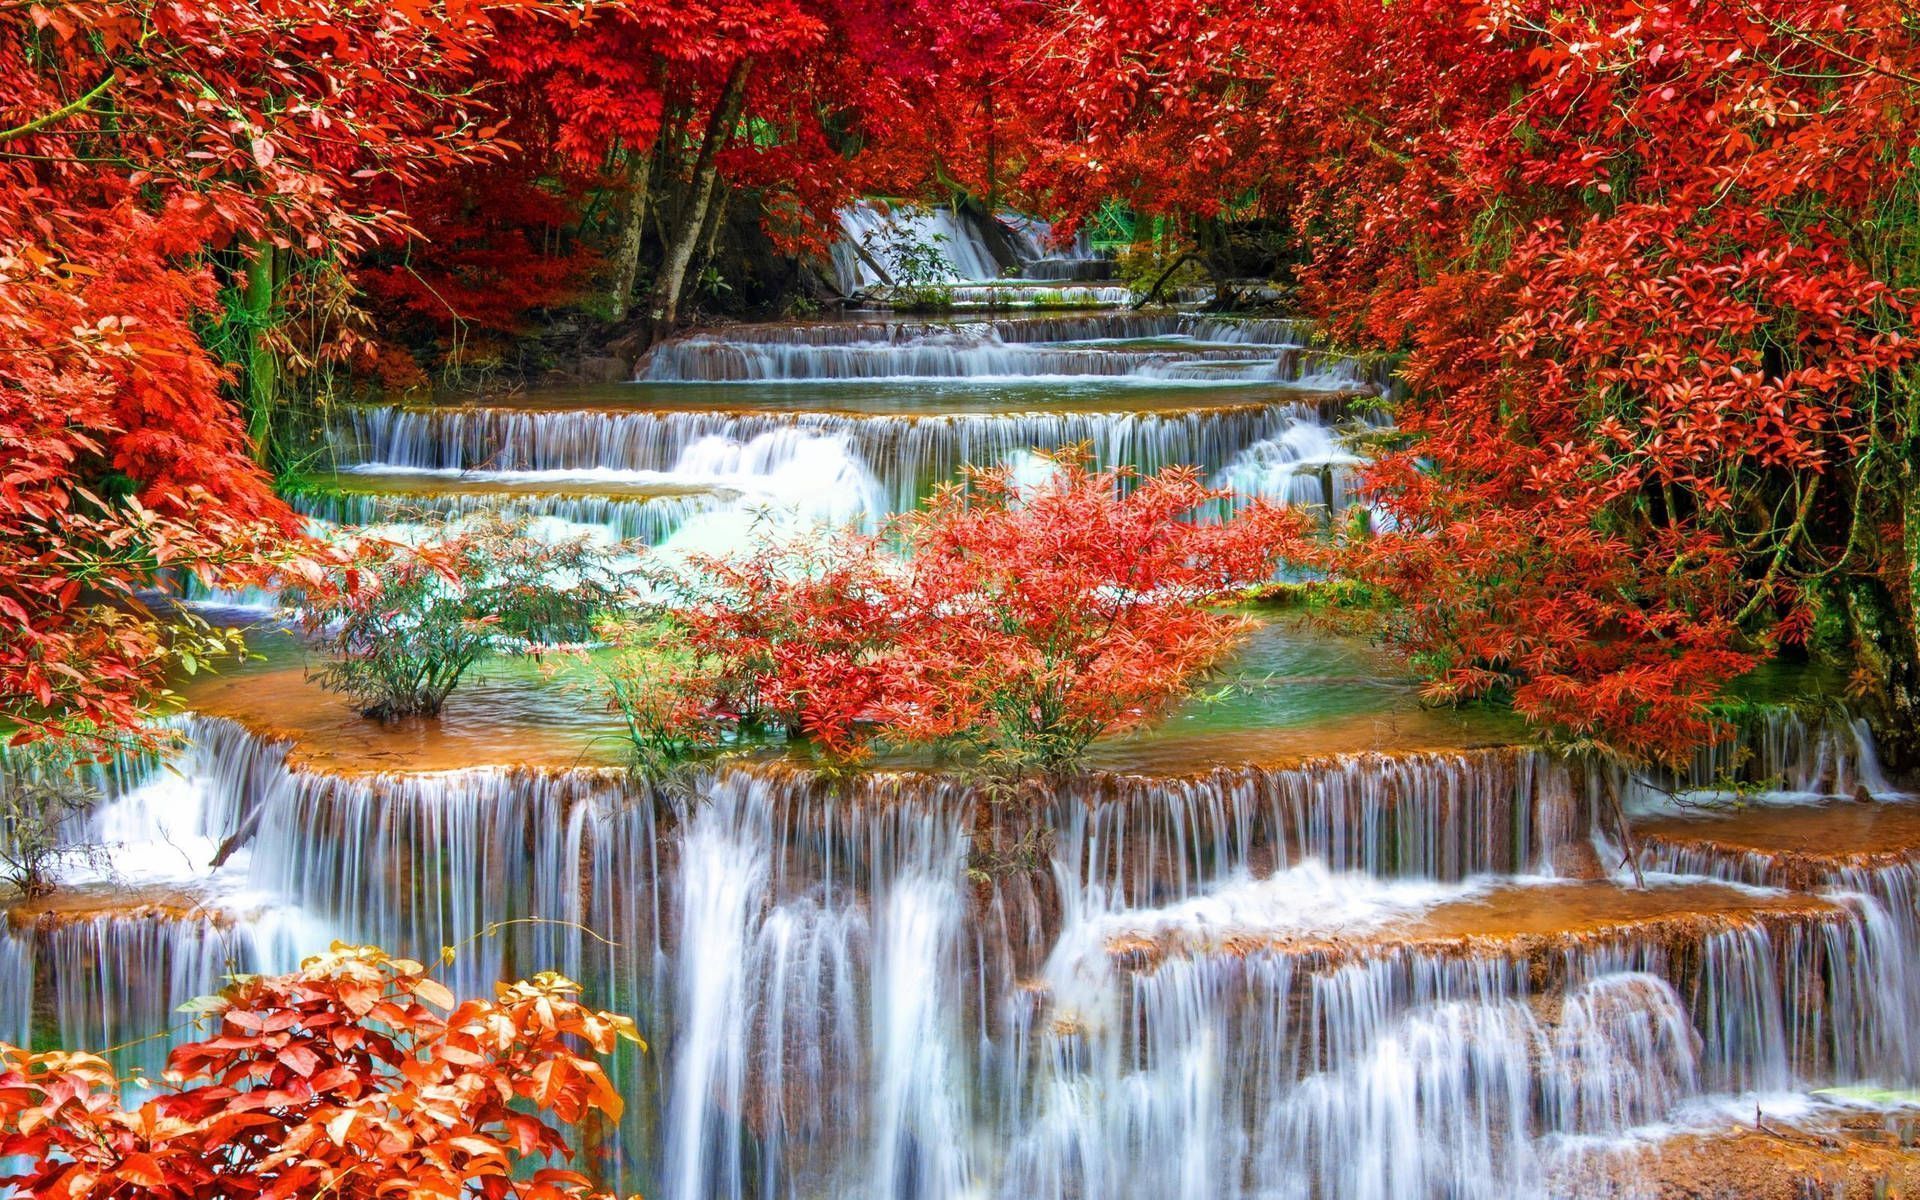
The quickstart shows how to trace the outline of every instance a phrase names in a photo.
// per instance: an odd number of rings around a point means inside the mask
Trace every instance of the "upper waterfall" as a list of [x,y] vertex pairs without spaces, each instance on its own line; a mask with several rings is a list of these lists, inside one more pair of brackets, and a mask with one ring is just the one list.
[[839,211],[840,237],[831,248],[831,260],[840,294],[849,297],[883,297],[899,286],[940,286],[951,290],[950,302],[957,305],[1020,306],[1030,304],[1097,306],[1123,303],[1132,297],[1125,286],[1094,288],[1073,285],[1113,280],[1113,265],[1094,250],[1084,233],[1062,248],[1054,246],[1052,227],[1043,220],[1012,212],[987,214],[971,206],[863,201]]
[[1033,453],[1086,443],[1102,464],[1128,464],[1147,472],[1185,464],[1243,495],[1336,508],[1347,505],[1360,462],[1342,435],[1378,420],[1376,398],[1387,386],[1383,363],[1314,350],[1300,321],[1207,318],[1184,314],[1104,313],[972,320],[865,320],[736,326],[662,343],[640,362],[636,384],[451,405],[367,405],[342,408],[330,417],[337,474],[300,490],[296,503],[318,518],[346,520],[505,509],[661,542],[696,524],[710,528],[686,535],[711,547],[739,509],[794,508],[804,516],[869,523],[908,509],[963,467],[1022,463]]
[[1317,354],[1300,344],[1295,323],[1279,321],[1231,322],[1179,314],[1153,317],[890,323],[854,322],[839,326],[747,326],[677,339],[656,347],[639,363],[638,378],[646,382],[785,382],[947,380],[1064,382],[1081,379],[1208,383],[1290,383],[1338,389],[1376,387],[1366,362]]

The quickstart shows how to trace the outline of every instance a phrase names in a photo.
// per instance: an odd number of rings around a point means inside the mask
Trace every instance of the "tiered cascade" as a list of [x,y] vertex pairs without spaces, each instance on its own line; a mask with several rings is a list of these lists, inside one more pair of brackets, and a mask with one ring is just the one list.
[[[231,722],[199,719],[178,774],[134,769],[92,832],[144,850],[122,857],[144,872],[143,907],[18,917],[0,960],[11,981],[39,980],[38,1034],[73,1044],[116,1045],[231,969],[284,969],[300,948],[337,936],[426,956],[457,946],[448,982],[471,994],[499,978],[556,965],[640,1020],[654,1050],[621,1066],[633,1114],[595,1139],[610,1172],[656,1196],[1351,1196],[1544,1195],[1604,1161],[1616,1183],[1664,1129],[1778,1093],[1843,1082],[1910,1087],[1916,1076],[1911,894],[1902,918],[1837,875],[1804,891],[1715,882],[1672,860],[1641,889],[1626,874],[1597,879],[1589,776],[1537,751],[1474,749],[1358,755],[1178,778],[1099,773],[1053,789],[1022,817],[937,774],[880,771],[837,781],[777,763],[729,767],[662,795],[601,769],[360,775],[314,771]],[[1825,782],[1874,774],[1849,736],[1821,739],[1790,723],[1794,772],[1826,746]],[[1920,861],[1920,836],[1885,854]],[[1889,798],[1827,802],[1898,811]]]
[[[108,799],[72,837],[110,846],[113,872],[77,872],[55,903],[17,908],[0,943],[0,986],[33,1002],[0,1007],[0,1037],[116,1050],[121,1062],[153,1066],[177,1005],[235,970],[281,970],[336,937],[434,960],[459,993],[553,967],[637,1020],[653,1048],[616,1064],[630,1107],[620,1127],[581,1131],[599,1170],[620,1186],[686,1200],[825,1195],[865,1200],[1628,1196],[1657,1178],[1665,1146],[1712,1142],[1733,1114],[1838,1112],[1815,1088],[1920,1084],[1920,820],[1880,773],[1860,727],[1780,713],[1753,722],[1743,742],[1668,778],[1636,777],[1496,743],[1507,731],[1435,725],[1378,663],[1271,626],[1245,648],[1244,695],[1183,711],[1152,735],[1096,746],[1098,769],[1008,806],[954,776],[902,768],[826,778],[781,759],[741,760],[659,793],[610,767],[590,699],[542,690],[535,670],[489,663],[427,731],[384,731],[313,691],[294,662],[195,684],[191,716],[185,755],[103,773]],[[545,527],[682,547],[740,548],[768,521],[880,523],[971,464],[1047,470],[1033,452],[1083,442],[1102,463],[1195,467],[1220,487],[1335,513],[1353,502],[1368,430],[1384,420],[1382,365],[1321,354],[1299,323],[1107,312],[955,321],[853,321],[735,328],[660,346],[628,386],[460,405],[362,406],[335,416],[336,475],[309,479],[295,499],[316,521],[396,525],[493,509],[531,514]]]
[[1231,320],[1179,314],[1099,314],[951,321],[857,321],[740,327],[665,343],[643,360],[635,385],[462,404],[357,406],[340,412],[330,432],[337,473],[304,481],[294,498],[303,512],[328,523],[399,523],[499,509],[543,518],[557,533],[585,529],[654,544],[676,540],[709,548],[736,544],[748,511],[798,523],[875,523],[912,506],[967,465],[1028,464],[1035,453],[1085,444],[1102,463],[1127,463],[1147,472],[1188,464],[1238,493],[1337,510],[1351,503],[1361,457],[1345,436],[1383,420],[1377,398],[1386,390],[1385,364],[1311,350],[1303,324],[1284,320]]

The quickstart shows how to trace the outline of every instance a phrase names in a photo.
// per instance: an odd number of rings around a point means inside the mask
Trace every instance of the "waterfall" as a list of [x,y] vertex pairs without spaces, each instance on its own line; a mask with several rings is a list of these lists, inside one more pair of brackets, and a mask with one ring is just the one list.
[[[1543,1138],[1617,1133],[1665,1116],[1704,1089],[1782,1088],[1837,1064],[1808,1031],[1850,1025],[1864,1042],[1898,1035],[1908,1017],[1901,1002],[1860,1004],[1856,989],[1859,924],[1845,910],[1718,894],[1714,900],[1755,906],[1708,926],[1694,912],[1700,892],[1676,893],[1670,908],[1566,935],[1490,937],[1469,944],[1423,931],[1420,915],[1493,901],[1490,882],[1392,884],[1306,864],[1258,882],[1230,882],[1194,903],[1097,915],[1091,939],[1066,930],[1047,974],[1056,1005],[1026,1109],[1013,1118],[1015,1195],[1238,1196],[1242,1180],[1318,1196],[1524,1195],[1543,1191]],[[1558,885],[1503,885],[1519,909],[1551,900]]]
[[1310,378],[1335,378],[1318,363],[1287,370],[1293,356],[1289,348],[1277,348],[1264,358],[1247,349],[1192,346],[1138,350],[1004,341],[991,325],[958,325],[910,340],[894,339],[824,345],[739,340],[731,336],[696,334],[663,344],[650,353],[640,367],[642,382],[817,382],[831,380],[989,380],[1058,381],[1086,377],[1165,381],[1186,379],[1222,383],[1290,382]]
[[31,934],[9,927],[0,938],[0,993],[9,998],[0,1023],[0,1040],[18,1046],[33,1045],[33,1006],[29,999],[35,995],[35,946]]
[[[651,1051],[623,1051],[613,1067],[629,1113],[594,1142],[613,1181],[673,1198],[832,1195],[927,1198],[1536,1196],[1600,1167],[1628,1172],[1650,1129],[1684,1128],[1744,1096],[1849,1082],[1909,1087],[1920,1077],[1913,862],[1892,848],[1854,860],[1720,847],[1660,824],[1644,838],[1650,886],[1555,874],[1593,834],[1588,780],[1549,753],[1506,748],[1356,755],[1182,777],[1099,773],[1059,784],[1028,809],[992,803],[950,776],[881,770],[830,778],[778,763],[722,765],[661,794],[614,771],[487,768],[424,774],[314,771],[231,722],[196,718],[173,768],[126,763],[91,828],[128,846],[177,845],[178,866],[141,850],[126,860],[163,900],[17,919],[0,947],[0,977],[45,998],[37,1013],[0,1008],[6,1034],[98,1047],[169,1027],[179,1002],[214,989],[228,970],[280,970],[333,936],[429,960],[455,946],[443,975],[461,995],[549,966],[580,980],[593,1000],[635,1015]],[[1819,787],[1869,776],[1861,745],[1783,719],[1753,736],[1776,755],[1750,767]],[[1799,819],[1877,807],[1849,800],[1764,809]],[[122,1061],[156,1066],[165,1041],[139,1045]],[[1031,863],[993,847],[1035,846]]]
[[1114,265],[1111,256],[1095,251],[1089,232],[1083,227],[1067,246],[1055,248],[1052,223],[1020,213],[1002,212],[998,218],[1017,239],[1017,247],[1022,259],[1020,273],[1024,278],[1049,281],[1104,280],[1114,277]]
[[1214,484],[1242,496],[1263,498],[1289,505],[1320,504],[1335,512],[1343,510],[1353,498],[1357,470],[1365,461],[1346,447],[1327,426],[1299,421],[1283,430],[1278,437],[1259,440],[1238,453],[1219,473]]
[[866,201],[841,210],[838,216],[844,239],[834,245],[831,256],[843,295],[850,295],[892,282],[880,277],[853,247],[863,247],[891,273],[893,266],[877,249],[875,237],[891,231],[938,252],[950,269],[937,274],[941,281],[991,280],[1001,276],[1001,268],[980,233],[952,207],[937,205],[906,205],[887,207]]
[[[189,1030],[176,1008],[238,971],[283,971],[336,938],[429,962],[460,997],[548,968],[580,981],[590,1002],[632,1015],[650,1048],[619,1047],[609,1067],[628,1107],[612,1126],[577,1132],[608,1186],[679,1200],[1327,1200],[1637,1194],[1655,1189],[1663,1147],[1705,1145],[1782,1106],[1831,1124],[1880,1120],[1881,1110],[1830,1089],[1920,1085],[1920,805],[1885,777],[1863,723],[1765,708],[1681,770],[1630,773],[1524,746],[1484,746],[1393,701],[1344,706],[1370,682],[1285,664],[1260,698],[1161,735],[1099,746],[1092,770],[1009,797],[961,772],[869,769],[825,775],[772,756],[721,761],[659,787],[564,756],[598,727],[573,700],[527,703],[498,678],[473,680],[435,735],[479,767],[427,771],[357,757],[352,736],[293,748],[221,718],[180,717],[181,750],[119,759],[95,771],[103,801],[62,833],[108,851],[66,862],[55,900],[15,905],[0,941],[0,1039],[118,1049],[117,1064],[151,1070]],[[891,231],[945,239],[952,304],[996,309],[973,317],[734,325],[657,345],[625,385],[449,405],[340,406],[327,415],[338,474],[292,497],[316,524],[389,527],[506,511],[550,530],[643,540],[666,554],[736,549],[762,533],[803,536],[823,524],[876,528],[970,466],[1004,465],[1028,481],[1050,469],[1037,453],[1084,442],[1101,465],[1187,466],[1234,495],[1339,512],[1357,502],[1367,431],[1389,427],[1392,363],[1329,350],[1306,322],[1107,309],[1127,296],[1086,242],[1058,249],[1042,223],[866,205],[847,210],[834,260],[844,287],[884,299],[884,285],[853,245]],[[290,727],[339,729],[272,698]],[[1343,723],[1323,746],[1300,713]],[[518,747],[551,770],[506,764]]]
[[1575,793],[1564,769],[1544,753],[1510,750],[1344,756],[1299,767],[1221,769],[1193,779],[1121,776],[1061,807],[1052,818],[1058,841],[1056,859],[1076,887],[1133,906],[1191,897],[1204,883],[1265,872],[1294,860],[1313,857],[1339,870],[1450,880],[1486,873],[1552,873],[1554,860],[1575,836]]
[[[557,923],[570,917],[578,901],[566,891],[567,808],[611,785],[596,772],[555,775],[497,770],[446,775],[343,777],[297,773],[261,808],[247,876],[253,888],[316,916],[348,937],[431,960],[446,946],[457,950],[445,979],[458,995],[483,995],[517,961],[556,962],[568,941]],[[506,938],[486,934],[521,920],[534,922]]]
[[1126,304],[1133,299],[1132,289],[1124,285],[1093,285],[1069,283],[1024,283],[1017,280],[992,283],[962,284],[947,288],[947,301],[955,308],[1008,308],[1031,307],[1086,308]]
[[[1872,738],[1864,720],[1831,718],[1810,720],[1783,706],[1767,706],[1737,726],[1733,738],[1699,750],[1684,772],[1655,772],[1619,777],[1613,781],[1629,811],[1651,813],[1670,812],[1679,807],[1726,802],[1792,803],[1861,795],[1885,798],[1898,796],[1879,765]],[[1735,782],[1742,786],[1738,795],[1729,789]]]
[[504,486],[492,491],[477,483],[472,491],[410,493],[408,477],[395,478],[393,489],[377,492],[316,489],[295,492],[289,499],[298,513],[329,525],[414,525],[432,521],[455,521],[486,512],[560,523],[567,527],[604,529],[611,537],[653,544],[664,540],[694,518],[715,511],[727,503],[728,494],[720,491],[631,497],[560,492],[529,494]]
[[[1086,443],[1103,465],[1128,465],[1146,473],[1184,464],[1245,495],[1339,511],[1350,503],[1361,461],[1342,436],[1385,419],[1374,399],[1387,385],[1381,364],[1308,349],[1309,328],[1297,321],[1206,318],[1177,313],[1108,313],[967,320],[853,321],[739,326],[662,343],[637,365],[636,401],[601,393],[462,405],[344,406],[328,417],[337,474],[296,490],[295,507],[321,523],[383,526],[401,537],[421,523],[493,511],[528,517],[540,531],[722,552],[742,546],[759,529],[810,530],[822,524],[876,527],[967,467],[1030,463],[1033,454]],[[272,608],[269,595],[216,596],[195,590],[193,600],[230,607]],[[833,389],[829,403],[808,408],[822,387]]]
[[1093,314],[1041,315],[999,319],[991,325],[1003,340],[1010,343],[1051,342],[1086,343],[1181,339],[1204,345],[1236,345],[1270,347],[1303,347],[1311,340],[1313,324],[1304,320],[1213,317],[1187,313],[1147,312],[1109,312]]
[[[888,244],[899,239],[937,253],[946,267],[915,282],[965,285],[1015,276],[1021,280],[1061,283],[1112,279],[1112,262],[1094,252],[1084,233],[1066,248],[1054,250],[1050,224],[1015,212],[996,214],[1001,236],[1017,261],[1001,262],[973,218],[951,206],[910,204],[889,206],[869,201],[843,208],[838,215],[842,236],[831,249],[831,259],[841,294],[850,297],[904,281],[894,278],[899,266],[888,258]],[[1131,298],[1128,289],[1120,286],[1114,299],[1092,303],[1123,303]],[[1077,297],[1057,303],[1087,303]],[[955,293],[972,290],[961,286]]]
[[327,930],[300,914],[285,912],[237,912],[133,905],[111,912],[48,917],[26,928],[15,927],[0,945],[0,965],[14,980],[38,984],[52,1026],[38,1027],[28,991],[9,993],[18,1008],[0,1029],[0,1038],[103,1051],[123,1071],[159,1072],[170,1047],[196,1034],[179,1009],[190,1000],[216,993],[231,974],[288,972],[330,940]]
[[1099,462],[1133,465],[1148,474],[1179,463],[1217,472],[1248,444],[1280,435],[1290,424],[1322,420],[1315,405],[1243,402],[1182,410],[1129,412],[1043,411],[909,415],[691,411],[520,410],[501,406],[436,409],[356,408],[338,432],[344,457],[359,470],[543,484],[559,489],[580,480],[715,487],[766,495],[776,504],[830,480],[844,484],[843,501],[827,507],[835,516],[869,510],[908,511],[936,484],[955,477],[962,465],[994,465],[1018,453],[1088,443]]
[[765,904],[770,872],[772,814],[769,808],[736,791],[719,794],[693,817],[681,845],[681,865],[677,1012],[684,1014],[675,1031],[677,1062],[668,1108],[671,1117],[664,1154],[670,1195],[678,1200],[705,1200],[717,1196],[741,1197],[748,1192],[743,1161],[748,1039],[754,1018],[747,996],[755,927]]
[[1110,314],[937,322],[845,322],[816,325],[739,326],[720,332],[691,334],[656,346],[639,364],[638,379],[653,383],[959,380],[1059,381],[1074,378],[1232,383],[1307,383],[1333,390],[1384,390],[1383,361],[1306,348],[1307,326],[1297,321],[1202,318],[1186,314]]

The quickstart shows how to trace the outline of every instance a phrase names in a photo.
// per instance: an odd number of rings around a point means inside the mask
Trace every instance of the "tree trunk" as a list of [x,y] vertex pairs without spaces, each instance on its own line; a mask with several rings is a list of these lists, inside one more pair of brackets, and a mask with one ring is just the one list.
[[891,287],[897,284],[887,266],[879,261],[864,245],[856,241],[850,241],[849,244],[858,258],[871,269],[885,286]]
[[626,202],[610,283],[611,298],[610,319],[616,325],[625,320],[631,308],[649,216],[651,171],[654,155],[651,149],[643,154],[629,149],[625,152]]
[[1235,267],[1229,238],[1222,222],[1217,218],[1202,218],[1196,222],[1194,233],[1196,255],[1206,269],[1214,284],[1215,294],[1211,307],[1216,310],[1229,310],[1237,304],[1232,282],[1235,277]]
[[1132,307],[1137,310],[1155,302],[1176,271],[1192,257],[1193,252],[1189,250],[1181,253],[1169,264],[1153,282],[1145,293]]
[[1007,227],[1002,224],[992,209],[978,197],[961,191],[956,201],[959,214],[973,226],[1002,272],[1023,270],[1026,264]]
[[1872,681],[1868,715],[1887,765],[1906,775],[1920,769],[1920,651],[1916,648],[1914,631],[1905,618],[1908,614],[1879,577],[1861,574],[1850,583],[1845,597],[1856,669],[1861,677]]
[[730,186],[722,181],[717,188],[718,195],[709,205],[704,224],[698,239],[698,271],[691,270],[697,280],[703,271],[713,263],[727,208],[733,193]]
[[752,61],[750,56],[736,63],[711,116],[694,165],[691,195],[678,213],[647,306],[649,342],[657,342],[670,334],[677,324],[685,276],[698,245],[717,184],[717,153],[731,135],[743,108]]
[[276,251],[270,239],[262,238],[252,244],[247,265],[242,300],[247,335],[246,386],[248,422],[248,434],[256,461],[266,466],[271,456],[273,412],[277,398],[278,364],[269,341],[276,284]]

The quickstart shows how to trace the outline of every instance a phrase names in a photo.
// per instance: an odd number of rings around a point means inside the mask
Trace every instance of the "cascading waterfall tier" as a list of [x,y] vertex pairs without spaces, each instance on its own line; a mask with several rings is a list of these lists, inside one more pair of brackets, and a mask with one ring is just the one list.
[[1014,1127],[1027,1133],[1012,1159],[1022,1170],[1009,1194],[1154,1196],[1271,1194],[1340,1197],[1547,1195],[1571,1139],[1617,1139],[1711,1090],[1757,1090],[1884,1069],[1884,1054],[1903,1045],[1911,1000],[1879,990],[1861,916],[1825,901],[1693,884],[1636,894],[1612,884],[1473,885],[1452,889],[1340,876],[1312,866],[1233,886],[1183,905],[1103,914],[1079,941],[1065,938],[1032,1005],[1040,1069]]
[[290,766],[285,749],[219,719],[190,719],[178,775],[129,763],[92,833],[180,848],[187,866],[131,859],[155,884],[192,890],[194,906],[16,920],[0,949],[3,978],[51,998],[7,1024],[93,1045],[166,1025],[163,1009],[211,988],[224,969],[284,970],[297,937],[371,941],[424,958],[455,945],[450,983],[470,995],[499,978],[555,966],[583,982],[594,1001],[634,1014],[654,1049],[616,1063],[630,1115],[597,1143],[620,1185],[663,1196],[1138,1197],[1545,1195],[1630,1140],[1721,1094],[1865,1081],[1911,1086],[1920,989],[1908,985],[1914,942],[1871,895],[1843,886],[1818,894],[1653,876],[1648,887],[1560,876],[1590,835],[1585,782],[1549,754],[1500,748],[1356,756],[1179,778],[1107,773],[1056,786],[1030,807],[989,803],[957,779],[906,771],[829,778],[777,763],[731,766],[660,795],[614,771],[485,769],[423,774],[335,774]]
[[783,382],[943,380],[1061,380],[1073,378],[1186,382],[1311,384],[1334,390],[1382,389],[1387,381],[1380,360],[1308,350],[1305,323],[1279,320],[1232,320],[1180,314],[1098,316],[939,322],[862,322],[734,327],[723,332],[690,335],[656,346],[638,366],[638,379],[649,382]]
[[988,330],[974,331],[958,325],[952,332],[926,335],[913,341],[823,346],[741,342],[725,335],[693,335],[656,348],[642,365],[640,379],[647,382],[784,382],[850,380],[1058,379],[1100,377],[1174,381],[1189,380],[1241,383],[1297,382],[1307,377],[1333,379],[1310,371],[1311,359],[1289,347],[1276,347],[1268,357],[1233,348],[1128,349],[1004,343]]
[[[640,363],[638,384],[464,405],[348,406],[333,413],[328,433],[337,473],[304,481],[290,499],[325,530],[344,525],[406,526],[494,511],[529,518],[543,537],[578,533],[719,551],[737,548],[755,530],[852,523],[870,526],[912,507],[965,466],[1011,465],[1024,479],[1041,470],[1032,456],[1085,443],[1102,463],[1154,472],[1176,464],[1197,467],[1213,485],[1247,496],[1337,512],[1353,502],[1362,459],[1348,437],[1386,420],[1378,398],[1391,384],[1386,363],[1311,349],[1309,327],[1298,321],[1208,318],[1178,313],[1106,313],[978,320],[847,321],[740,326],[663,343]],[[201,600],[271,606],[271,598],[194,595]]]
[[725,330],[728,339],[739,343],[817,347],[907,343],[950,333],[960,327],[985,327],[1006,344],[1116,342],[1181,339],[1203,344],[1301,348],[1313,342],[1314,323],[1301,319],[1249,318],[1166,311],[1143,311],[1028,315],[957,320],[894,318],[732,325]]
[[1246,448],[1283,439],[1294,425],[1322,423],[1320,406],[1290,401],[1229,403],[1166,411],[1043,411],[914,415],[586,409],[530,410],[501,406],[424,409],[358,408],[339,432],[343,459],[366,469],[541,483],[559,490],[580,479],[718,486],[782,497],[781,472],[789,471],[817,490],[831,482],[840,508],[855,514],[910,510],[935,484],[953,478],[963,465],[992,466],[1033,452],[1086,443],[1102,463],[1130,464],[1149,474],[1172,465],[1195,465],[1210,474],[1227,470]]
[[966,283],[949,286],[943,295],[943,304],[958,309],[1061,308],[1090,308],[1123,305],[1134,299],[1132,289],[1124,284],[1093,284],[1036,280],[1007,279],[990,283]]
[[664,540],[689,521],[737,499],[739,493],[723,489],[650,493],[641,488],[592,490],[589,480],[571,490],[538,490],[506,484],[488,487],[455,478],[441,489],[422,489],[418,476],[340,475],[335,480],[295,490],[287,498],[298,513],[328,526],[413,524],[425,521],[456,521],[487,512],[557,523],[564,527],[594,527],[608,530],[613,536],[653,544]]
[[[891,234],[938,254],[946,269],[933,272],[931,281],[948,283],[999,278],[1012,263],[1002,263],[988,244],[984,231],[969,216],[951,207],[938,205],[883,205],[867,201],[842,210],[838,215],[844,237],[831,251],[843,295],[850,295],[898,282],[891,277],[895,265],[885,260],[884,249],[875,243]],[[1043,252],[1037,240],[1021,238],[1025,258],[1039,259]]]

